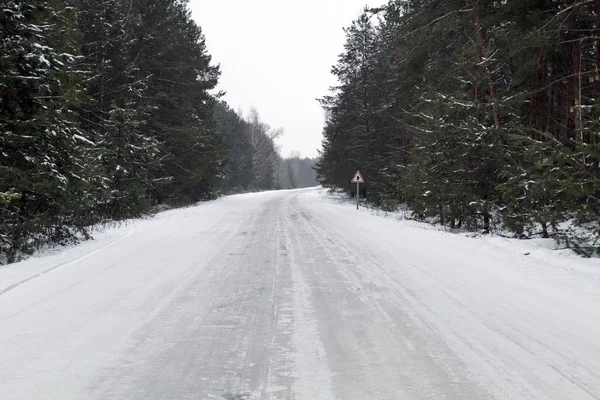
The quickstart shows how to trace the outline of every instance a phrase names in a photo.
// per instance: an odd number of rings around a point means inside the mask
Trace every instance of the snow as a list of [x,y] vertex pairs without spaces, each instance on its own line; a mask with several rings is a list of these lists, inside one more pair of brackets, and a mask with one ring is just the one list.
[[38,59],[40,60],[38,61],[45,65],[49,67],[51,65],[49,61],[47,60],[43,54],[41,55],[39,55]]
[[0,295],[14,288],[31,280],[37,278],[58,268],[65,267],[72,263],[77,263],[95,255],[102,250],[117,243],[133,233],[124,227],[115,228],[113,227],[94,234],[94,240],[88,241],[80,244],[76,246],[64,247],[56,249],[49,249],[37,253],[32,257],[26,261],[20,263],[4,266],[0,266]]
[[95,143],[84,137],[78,134],[74,134],[73,137],[74,140],[76,141],[80,141],[86,143],[90,145],[95,145]]
[[96,233],[93,241],[36,256],[26,261],[0,268],[0,399],[186,399],[444,399],[599,399],[600,395],[600,259],[582,259],[568,251],[554,251],[551,240],[520,241],[491,236],[473,237],[441,231],[432,226],[398,219],[398,215],[362,208],[327,194],[324,190],[313,189],[232,196],[190,208],[159,213],[155,218],[134,221]]
[[[38,43],[33,43],[33,47],[34,47],[40,50],[47,51],[51,51],[54,49],[48,46],[42,45]],[[34,28],[40,29],[42,28],[34,25],[29,25]]]

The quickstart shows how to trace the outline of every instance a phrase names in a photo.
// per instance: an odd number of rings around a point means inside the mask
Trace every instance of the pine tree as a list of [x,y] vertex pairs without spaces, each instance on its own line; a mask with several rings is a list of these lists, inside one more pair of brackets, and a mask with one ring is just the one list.
[[211,65],[211,58],[207,51],[204,37],[200,28],[192,20],[186,2],[171,0],[137,0],[132,3],[132,16],[135,20],[130,57],[135,61],[136,79],[146,82],[147,87],[143,95],[143,101],[150,111],[141,128],[160,143],[161,159],[160,166],[151,172],[156,185],[153,192],[157,201],[175,204],[183,204],[214,197],[213,189],[220,184],[224,162],[222,140],[217,131],[213,117],[215,98],[208,92],[216,86],[219,75],[218,67]]
[[82,176],[83,165],[82,148],[89,143],[79,130],[70,106],[77,103],[80,94],[78,89],[79,75],[72,69],[77,56],[78,35],[72,11],[65,2],[39,0],[23,2],[15,0],[5,2],[0,13],[0,144],[0,247],[0,255],[12,261],[22,253],[48,242],[62,242],[75,239],[76,230],[81,230],[78,212],[85,185]]
[[359,168],[369,179],[369,184],[372,192],[376,195],[385,191],[385,176],[387,169],[387,161],[391,148],[388,144],[389,137],[385,120],[381,115],[385,109],[385,97],[381,96],[386,92],[384,60],[378,46],[380,37],[379,32],[372,23],[372,12],[366,10],[346,31],[347,40],[344,53],[340,55],[338,63],[332,68],[332,73],[338,78],[340,85],[334,88],[332,96],[327,96],[320,100],[329,115],[324,132],[323,150],[319,161],[316,166],[320,181],[327,186],[347,186],[354,172]]
[[150,171],[153,165],[158,165],[158,144],[155,138],[145,133],[142,128],[151,111],[144,99],[148,79],[136,76],[135,60],[132,56],[133,32],[136,26],[135,19],[128,12],[130,4],[115,0],[94,1],[84,0],[75,0],[74,4],[79,8],[78,20],[80,28],[84,34],[83,59],[79,66],[87,72],[86,88],[88,101],[79,107],[80,120],[84,128],[97,145],[89,155],[99,162],[94,169],[95,198],[90,202],[90,213],[95,214],[97,219],[121,219],[138,215],[149,210],[151,203],[150,195],[153,184],[150,178]]
[[[429,205],[428,210],[431,215],[438,217],[441,223],[467,222],[472,228],[480,227],[489,232],[492,216],[498,202],[496,187],[504,149],[501,123],[497,105],[497,83],[491,71],[498,69],[486,55],[495,51],[490,46],[489,33],[486,28],[487,15],[481,4],[474,2],[470,4],[446,3],[435,8],[440,16],[428,14],[425,23],[430,42],[434,37],[443,37],[436,46],[428,46],[427,69],[421,97],[413,116],[420,119],[420,132],[415,139],[415,158],[412,170],[426,175],[421,193],[411,199],[411,205],[435,200],[435,206]],[[454,71],[441,81],[437,77],[444,76],[445,71]],[[469,38],[468,45],[461,43],[459,38]]]
[[287,177],[290,189],[294,189],[298,187],[298,185],[293,168],[292,167],[291,163],[287,163]]
[[[494,225],[510,229],[520,236],[535,234],[560,237],[574,245],[573,238],[588,244],[598,241],[599,183],[597,122],[599,113],[596,100],[600,94],[600,42],[596,34],[599,24],[600,1],[546,0],[503,2],[492,0],[390,0],[386,5],[370,12],[379,15],[368,57],[358,57],[353,43],[361,43],[365,17],[351,25],[346,48],[334,70],[341,83],[334,93],[322,101],[330,117],[324,130],[325,139],[322,156],[317,166],[320,181],[327,186],[347,187],[346,178],[357,164],[378,184],[379,198],[406,202],[418,217],[432,219],[448,226],[488,230]],[[360,95],[368,92],[368,88],[376,94],[369,99],[369,135],[359,135],[356,127],[365,121],[365,106],[361,110]],[[577,239],[559,226],[566,221],[582,225],[591,235]],[[366,59],[377,68],[366,68],[376,74],[363,74]]]
[[249,134],[250,128],[247,122],[224,102],[218,102],[215,107],[215,119],[217,124],[217,128],[221,134],[227,151],[227,161],[225,169],[225,178],[222,186],[227,190],[233,190],[237,192],[249,190],[254,180],[253,165],[253,149],[250,140]]

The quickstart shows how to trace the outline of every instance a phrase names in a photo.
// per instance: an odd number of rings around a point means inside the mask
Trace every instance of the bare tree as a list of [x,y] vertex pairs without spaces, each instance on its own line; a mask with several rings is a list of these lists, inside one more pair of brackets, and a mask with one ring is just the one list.
[[278,148],[275,143],[275,139],[283,135],[283,128],[273,129],[261,120],[257,110],[253,107],[248,118],[249,131],[248,133],[253,151],[253,159],[254,181],[252,185],[254,189],[270,189],[275,188],[275,171],[278,154]]

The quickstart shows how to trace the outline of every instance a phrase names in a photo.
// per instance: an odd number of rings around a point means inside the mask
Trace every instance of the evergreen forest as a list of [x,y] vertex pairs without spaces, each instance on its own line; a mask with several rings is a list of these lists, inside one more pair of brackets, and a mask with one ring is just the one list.
[[396,209],[400,204],[409,208],[413,217],[456,229],[504,232],[516,237],[552,237],[588,256],[597,250],[600,230],[600,0],[391,0],[379,9],[368,9],[346,29],[346,45],[332,69],[339,82],[321,102],[327,113],[322,154],[317,164],[318,179],[324,186],[352,190],[349,181],[359,168],[366,178],[369,200],[385,209]]
[[222,100],[223,93],[216,92],[220,71],[208,52],[202,29],[193,21],[186,0],[2,0],[0,11],[0,263],[15,261],[41,247],[70,243],[89,237],[89,226],[141,216],[163,207],[177,207],[215,198],[221,194],[315,185],[314,159],[281,158],[275,140],[283,132],[264,123],[255,109],[245,117],[234,111]]

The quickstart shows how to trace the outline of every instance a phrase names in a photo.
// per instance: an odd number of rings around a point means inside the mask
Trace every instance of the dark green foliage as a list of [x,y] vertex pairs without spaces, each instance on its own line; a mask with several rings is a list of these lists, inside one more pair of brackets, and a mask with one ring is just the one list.
[[249,126],[247,122],[224,102],[218,102],[215,107],[215,119],[217,123],[217,127],[223,136],[223,140],[228,151],[223,186],[224,190],[232,190],[238,192],[250,190],[254,179],[253,168],[253,150],[249,135]]
[[86,183],[81,180],[83,165],[83,147],[88,141],[80,131],[69,105],[75,104],[79,95],[77,85],[79,77],[73,68],[77,53],[77,35],[73,13],[63,1],[23,1],[4,1],[0,14],[0,234],[0,257],[12,261],[21,252],[28,252],[32,247],[50,242],[65,242],[73,239],[75,231],[81,229],[76,204]]
[[96,162],[88,168],[95,193],[87,205],[87,213],[92,223],[99,219],[121,219],[135,216],[148,211],[152,203],[149,192],[153,186],[150,178],[149,167],[158,165],[158,142],[155,138],[147,134],[143,127],[150,114],[151,107],[145,99],[148,79],[140,78],[132,56],[133,34],[138,19],[132,17],[130,5],[116,0],[71,0],[78,9],[78,22],[84,38],[82,48],[84,56],[79,65],[86,73],[86,101],[78,106],[81,124],[95,144],[88,154]]
[[136,22],[132,31],[130,56],[133,61],[137,79],[146,82],[143,98],[149,109],[149,115],[140,127],[159,142],[161,152],[160,165],[151,172],[157,184],[153,194],[158,202],[181,204],[212,198],[215,185],[219,184],[224,155],[220,136],[217,132],[213,119],[214,98],[208,92],[216,86],[219,75],[219,67],[212,66],[201,30],[192,20],[186,3],[172,0],[138,0],[133,2],[132,13]]
[[211,63],[200,28],[192,21],[185,2],[173,0],[150,1],[97,0],[39,0],[25,1],[4,1],[0,16],[0,261],[12,261],[42,245],[68,242],[87,236],[86,227],[99,222],[124,219],[150,212],[156,203],[180,205],[214,197],[223,180],[226,146],[213,118],[215,98],[208,92],[216,86],[220,70]]
[[561,223],[569,221],[574,232],[591,232],[583,242],[593,243],[599,232],[598,161],[598,129],[600,85],[600,41],[595,33],[600,25],[600,1],[588,2],[546,0],[503,2],[492,0],[392,0],[385,7],[366,11],[347,31],[347,45],[333,71],[341,83],[323,103],[330,116],[324,134],[323,153],[317,169],[320,181],[326,186],[349,187],[348,182],[356,168],[360,168],[370,184],[371,199],[384,205],[402,201],[412,208],[416,217],[431,220],[454,228],[463,227],[487,231],[495,227],[508,228],[521,237],[537,234],[565,238],[574,246],[575,235],[564,230]]
[[317,171],[324,185],[344,186],[349,183],[353,173],[358,169],[370,177],[370,188],[372,193],[379,195],[386,190],[387,162],[391,148],[387,135],[386,125],[391,122],[381,116],[387,107],[384,103],[387,91],[383,73],[386,69],[384,55],[377,46],[378,30],[373,26],[371,13],[366,12],[346,30],[348,40],[345,46],[345,51],[331,71],[339,78],[340,86],[333,88],[334,96],[324,98],[320,101],[328,111],[330,117],[326,125],[324,134],[326,139],[323,145],[323,156],[317,165]]
[[41,0],[30,2],[8,1],[1,12],[0,85],[1,174],[0,183],[2,224],[0,230],[0,256],[11,262],[18,253],[27,252],[41,244],[63,242],[85,234],[85,226],[105,220],[130,218],[150,211],[155,203],[185,204],[214,197],[214,188],[221,183],[224,153],[222,141],[213,119],[214,98],[209,92],[217,83],[219,69],[211,64],[200,28],[191,19],[185,3],[173,0],[154,1],[88,0]]
[[282,133],[261,122],[255,110],[246,121],[210,92],[215,88],[220,74],[218,66],[212,65],[201,29],[192,19],[185,0],[6,0],[0,11],[0,262],[11,262],[39,247],[86,238],[88,226],[106,221],[127,219],[151,212],[158,203],[177,206],[215,198],[220,192],[272,189],[276,186],[279,157],[274,140]]

